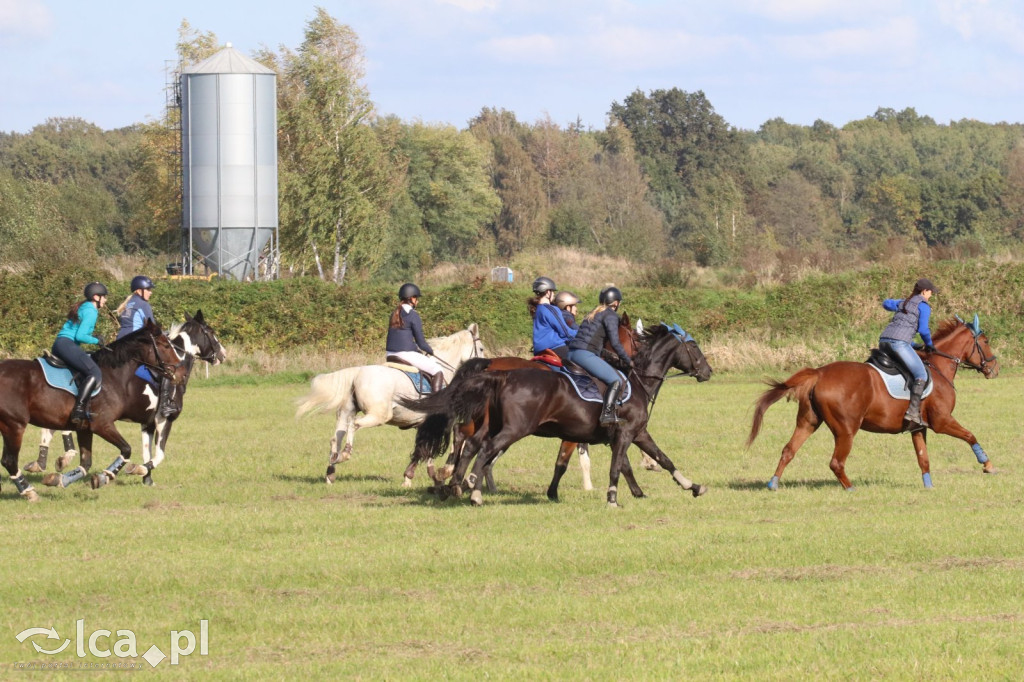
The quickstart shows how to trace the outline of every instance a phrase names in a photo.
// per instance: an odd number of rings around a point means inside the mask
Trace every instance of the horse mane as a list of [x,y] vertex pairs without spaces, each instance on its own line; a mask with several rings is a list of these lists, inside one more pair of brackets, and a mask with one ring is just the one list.
[[440,348],[444,350],[452,350],[457,344],[462,333],[468,330],[460,330],[460,331],[448,336],[438,337],[427,339],[428,344],[433,348]]
[[671,329],[661,324],[649,326],[644,328],[640,335],[640,340],[649,344],[671,333]]
[[112,342],[105,347],[99,349],[91,355],[98,366],[112,368],[119,367],[138,357],[138,351],[141,347],[149,342],[150,336],[144,327]]
[[934,340],[941,340],[952,334],[960,325],[959,321],[955,319],[950,319],[942,322],[939,326],[934,336]]

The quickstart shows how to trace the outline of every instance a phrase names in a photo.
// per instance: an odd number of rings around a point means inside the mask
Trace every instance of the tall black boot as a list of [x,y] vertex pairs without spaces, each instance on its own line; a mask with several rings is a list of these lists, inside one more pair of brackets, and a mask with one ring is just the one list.
[[174,386],[169,379],[165,378],[161,380],[157,411],[159,415],[169,419],[178,415],[180,410],[174,399]]
[[445,385],[445,381],[443,372],[440,371],[430,376],[431,393],[437,393],[443,389]]
[[87,408],[93,391],[97,382],[93,376],[88,376],[83,381],[80,387],[76,402],[69,417],[69,422],[72,427],[76,429],[87,428],[92,417],[87,412]]
[[908,409],[904,417],[904,421],[910,425],[910,430],[917,430],[918,428],[927,427],[927,423],[923,419],[920,410],[920,406],[924,389],[926,384],[926,380],[917,379],[912,382],[910,390],[910,401]]
[[602,426],[609,426],[620,422],[616,412],[616,402],[618,398],[620,390],[620,382],[616,381],[608,385],[599,421]]

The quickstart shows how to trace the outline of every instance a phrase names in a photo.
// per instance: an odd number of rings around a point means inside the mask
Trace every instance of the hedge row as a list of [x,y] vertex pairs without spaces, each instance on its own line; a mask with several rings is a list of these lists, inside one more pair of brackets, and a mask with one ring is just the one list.
[[[825,345],[853,341],[871,343],[889,318],[880,307],[881,298],[905,296],[916,277],[927,274],[943,291],[932,300],[936,320],[979,313],[985,330],[1005,360],[1014,361],[1022,352],[1024,265],[984,262],[931,264],[922,273],[883,268],[839,275],[815,276],[794,283],[751,290],[699,288],[626,289],[622,309],[649,322],[676,321],[699,339],[749,335],[772,345],[803,338]],[[168,325],[200,309],[227,345],[276,353],[299,349],[373,352],[382,346],[388,316],[396,302],[397,286],[338,287],[310,278],[261,283],[240,283],[229,281],[158,281],[152,303],[157,319]],[[79,299],[84,283],[93,279],[105,280],[111,291],[108,307],[115,308],[128,293],[128,282],[112,282],[95,272],[56,273],[32,272],[25,274],[0,274],[0,355],[29,356],[49,346],[69,307]],[[529,295],[528,285],[477,283],[424,291],[420,307],[428,335],[450,334],[473,322],[479,322],[484,340],[495,347],[528,349],[530,325],[524,302]],[[596,304],[597,292],[575,292],[583,296],[581,311]],[[101,319],[100,332],[110,336],[116,328],[110,319]]]

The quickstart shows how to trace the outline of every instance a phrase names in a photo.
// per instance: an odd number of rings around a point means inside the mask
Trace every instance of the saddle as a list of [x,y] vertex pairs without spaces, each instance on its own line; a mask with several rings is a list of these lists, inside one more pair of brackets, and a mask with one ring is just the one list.
[[[588,402],[602,403],[604,399],[605,384],[589,374],[581,367],[568,361],[563,367],[552,367],[553,371],[566,377],[581,399]],[[619,405],[629,400],[631,393],[631,385],[627,378],[620,372],[618,372],[622,388],[618,401]]]
[[[47,384],[54,388],[68,392],[74,396],[78,395],[81,373],[72,371],[65,363],[58,358],[44,351],[43,355],[37,359]],[[92,394],[93,397],[100,392],[102,386],[100,382],[95,388]]]
[[[900,399],[909,399],[910,393],[909,387],[913,379],[912,375],[898,358],[892,354],[887,345],[879,348],[872,348],[868,359],[864,362],[880,373],[888,391],[892,397]],[[925,368],[928,375],[927,382],[923,393],[923,397],[929,396],[933,387],[931,372],[926,364]]]
[[423,373],[417,368],[399,356],[388,354],[385,359],[385,366],[404,372],[408,376],[412,383],[414,388],[420,396],[432,393],[432,389],[429,376]]

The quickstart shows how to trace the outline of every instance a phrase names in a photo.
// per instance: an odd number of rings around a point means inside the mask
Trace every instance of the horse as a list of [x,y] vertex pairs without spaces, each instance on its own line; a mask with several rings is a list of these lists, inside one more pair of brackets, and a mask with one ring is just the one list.
[[[388,423],[406,429],[419,426],[424,416],[399,405],[396,398],[416,396],[417,392],[406,371],[384,365],[365,365],[346,368],[330,373],[316,375],[311,382],[311,392],[297,400],[297,418],[311,412],[336,410],[336,424],[331,443],[326,479],[329,484],[334,482],[336,475],[336,465],[351,458],[355,431]],[[480,338],[477,324],[473,323],[465,329],[449,336],[430,339],[429,343],[441,365],[446,381],[450,381],[456,369],[469,359],[483,357],[486,351]],[[339,446],[344,439],[347,443],[339,452]],[[359,411],[364,414],[357,419]]]
[[[146,411],[141,425],[142,443],[142,465],[128,462],[123,470],[125,474],[141,475],[146,485],[154,485],[151,471],[164,460],[166,444],[173,421],[177,419],[183,406],[183,398],[195,359],[199,359],[215,365],[226,360],[226,351],[213,329],[206,324],[202,311],[198,310],[194,317],[186,313],[185,322],[173,325],[167,335],[185,366],[184,379],[180,389],[172,391],[171,399],[178,409],[173,416],[167,417],[158,413],[158,387],[154,388],[148,381],[138,377],[136,384],[149,407]],[[38,473],[46,470],[49,444],[52,440],[53,430],[42,429],[38,459],[25,467],[25,472]],[[61,472],[70,462],[77,453],[71,431],[62,431],[64,451],[55,464],[56,471]],[[83,466],[87,471],[91,466],[91,452],[83,452],[82,459]],[[55,478],[49,478],[50,483],[59,484]]]
[[[425,396],[414,407],[428,414],[418,432],[414,459],[435,456],[444,446],[447,432],[436,427],[442,421],[429,416],[442,412],[459,422],[475,422],[489,414],[488,428],[478,431],[466,443],[452,479],[454,495],[459,495],[469,461],[476,455],[473,473],[468,480],[474,489],[470,500],[475,505],[482,504],[482,470],[513,443],[529,435],[559,438],[566,441],[609,444],[612,450],[607,501],[610,506],[618,507],[617,488],[620,473],[625,476],[634,497],[640,498],[645,496],[635,479],[627,457],[627,449],[632,443],[654,458],[682,488],[697,497],[707,492],[707,487],[687,479],[657,445],[647,430],[649,411],[671,367],[701,382],[711,379],[712,370],[695,340],[686,332],[663,324],[645,330],[640,336],[641,345],[629,374],[632,392],[618,409],[619,423],[608,426],[599,424],[601,403],[584,401],[578,396],[569,379],[555,372],[527,369],[470,374],[457,385],[438,394]],[[558,484],[567,467],[557,461],[547,495],[550,500],[558,501]]]
[[[835,441],[830,467],[846,491],[854,489],[845,471],[845,462],[851,450],[854,436],[861,429],[871,432],[893,434],[904,432],[904,416],[909,399],[895,399],[889,395],[878,372],[866,363],[840,361],[817,368],[804,368],[783,382],[768,380],[769,388],[757,400],[747,447],[751,445],[760,431],[764,414],[771,405],[784,397],[798,401],[796,428],[789,441],[784,447],[777,467],[767,486],[771,490],[776,491],[783,471],[809,436],[824,422],[832,433]],[[933,391],[921,402],[922,415],[934,432],[959,438],[970,444],[985,474],[994,471],[991,462],[973,434],[958,423],[952,416],[956,398],[954,381],[957,370],[961,365],[980,372],[986,379],[996,378],[999,366],[976,316],[970,325],[959,318],[943,321],[933,338],[936,351],[920,353],[932,370]],[[911,434],[924,486],[933,488],[926,444],[927,429],[916,428]]]
[[[532,359],[527,359],[514,356],[502,356],[475,363],[471,371],[503,371],[517,369],[534,369],[551,370],[553,366],[541,358],[558,359],[552,351]],[[455,439],[448,462],[438,476],[428,462],[428,472],[437,485],[437,489],[443,492],[445,480],[451,476],[454,470],[456,460],[466,439],[470,438],[479,429],[486,428],[487,420],[486,414],[481,423],[461,424],[456,431]],[[588,491],[593,489],[588,444],[563,441],[560,445],[557,461],[567,466],[573,452],[578,448],[583,480],[583,489]],[[642,330],[642,321],[637,323],[636,332],[632,329],[629,315],[624,312],[620,319],[618,330],[619,342],[630,358],[635,356],[638,346],[638,335]],[[619,358],[607,340],[601,353],[605,360],[618,367]],[[493,478],[493,466],[488,466],[483,470],[488,492],[493,494],[497,491]],[[405,471],[406,487],[410,487],[418,462],[414,457]],[[469,365],[463,365],[459,373],[469,369]]]
[[[89,427],[77,431],[83,451],[95,433],[117,447],[120,454],[108,468],[94,477],[94,487],[98,487],[113,479],[131,456],[131,447],[118,431],[114,422],[133,413],[136,407],[129,387],[137,367],[145,366],[179,386],[183,379],[184,368],[170,342],[157,325],[148,320],[142,328],[94,352],[93,359],[102,371],[102,390],[91,399]],[[46,381],[39,361],[15,359],[0,362],[0,425],[4,446],[0,462],[7,471],[20,495],[30,501],[38,501],[38,495],[17,466],[25,428],[28,424],[51,429],[65,429],[76,398],[70,392],[51,387]],[[86,471],[80,467],[76,479],[86,476]]]

